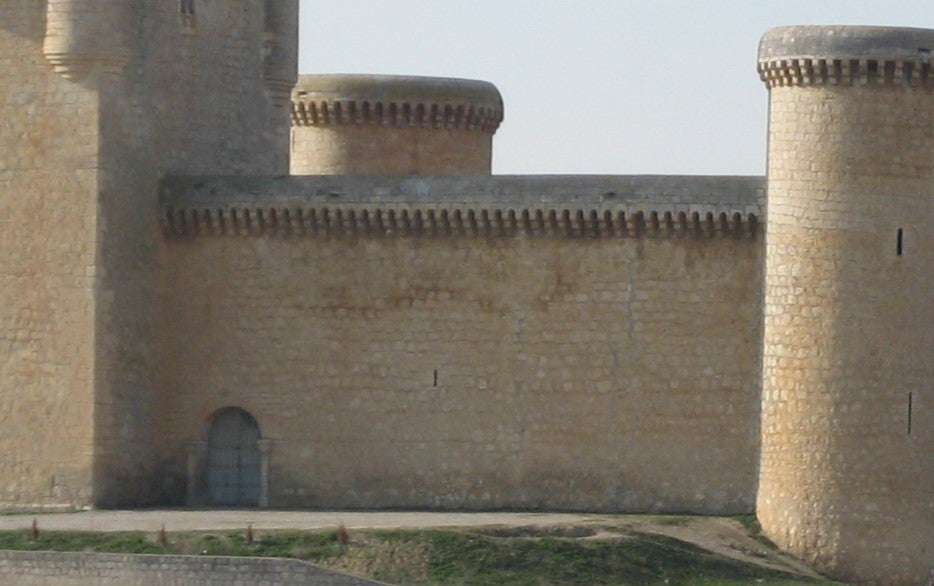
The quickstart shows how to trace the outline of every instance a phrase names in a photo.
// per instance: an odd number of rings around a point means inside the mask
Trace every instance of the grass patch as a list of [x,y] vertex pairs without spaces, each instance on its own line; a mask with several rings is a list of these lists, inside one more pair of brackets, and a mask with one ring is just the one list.
[[536,539],[494,540],[482,534],[453,532],[428,532],[420,534],[432,544],[429,584],[512,585],[568,584],[573,585],[650,584],[719,584],[724,583],[803,584],[787,574],[717,556],[687,543],[671,538],[657,535],[639,534],[624,539],[604,540],[576,540],[547,537]]
[[168,549],[158,545],[148,536],[141,532],[102,533],[54,531],[40,531],[38,539],[32,540],[28,531],[1,531],[0,536],[0,549],[36,551],[138,553],[156,554],[172,552]]
[[334,531],[280,531],[256,533],[246,531],[169,533],[161,546],[158,534],[134,533],[95,533],[43,531],[34,542],[29,531],[0,531],[0,549],[275,557],[299,559],[397,584],[417,585],[526,586],[568,585],[677,584],[692,586],[756,584],[771,586],[819,583],[812,580],[719,556],[683,541],[664,536],[638,533],[593,537],[591,531],[536,532],[519,530],[514,534],[485,530],[351,531],[348,541]]

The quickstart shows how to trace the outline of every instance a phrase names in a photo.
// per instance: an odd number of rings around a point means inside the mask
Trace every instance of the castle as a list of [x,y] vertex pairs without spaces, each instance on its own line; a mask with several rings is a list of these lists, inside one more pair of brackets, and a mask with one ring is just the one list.
[[133,0],[9,0],[0,5],[0,425],[0,508],[12,510],[153,505],[477,509],[501,508],[732,514],[756,512],[767,537],[836,577],[880,582],[925,583],[934,559],[934,465],[932,443],[934,208],[934,31],[874,27],[784,27],[765,34],[757,65],[770,99],[768,177],[490,176],[490,148],[504,110],[497,89],[483,82],[370,76],[296,76],[297,0],[141,2]]

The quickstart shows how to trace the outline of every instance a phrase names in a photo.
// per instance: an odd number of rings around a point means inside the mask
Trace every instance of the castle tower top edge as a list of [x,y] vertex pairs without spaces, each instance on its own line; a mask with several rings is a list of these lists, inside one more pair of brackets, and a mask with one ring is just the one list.
[[934,75],[931,63],[934,56],[934,29],[867,26],[814,26],[797,25],[772,28],[761,38],[758,51],[758,69],[762,80],[771,88],[778,85],[867,84],[872,83],[934,88]]
[[314,126],[331,124],[371,122],[392,125],[416,125],[440,128],[459,128],[495,132],[503,120],[504,112],[503,99],[497,88],[489,82],[466,79],[364,74],[301,75],[292,93],[293,125]]
[[129,25],[132,21],[132,4],[126,0],[103,0],[92,2],[77,0],[48,0],[46,7],[46,33],[43,49],[46,58],[55,70],[67,79],[78,81],[86,77],[92,70],[97,69],[104,73],[119,73],[129,61],[131,51],[127,42]]

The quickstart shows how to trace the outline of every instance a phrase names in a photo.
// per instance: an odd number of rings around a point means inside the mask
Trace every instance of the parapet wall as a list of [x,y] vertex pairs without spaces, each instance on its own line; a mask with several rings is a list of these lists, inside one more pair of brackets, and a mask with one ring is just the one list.
[[[758,356],[761,237],[753,227],[763,187],[762,178],[569,177],[417,178],[359,178],[175,179],[163,185],[166,247],[161,338],[163,345],[166,459],[178,466],[164,476],[185,478],[186,442],[205,439],[205,421],[221,407],[239,406],[255,418],[269,447],[269,506],[406,507],[445,509],[536,508],[615,511],[751,512],[754,501],[758,436]],[[465,223],[436,230],[427,225],[443,211]],[[626,222],[602,224],[605,213],[643,218],[630,230]],[[696,217],[702,229],[680,228],[677,219]],[[556,223],[522,223],[542,213]],[[595,217],[599,221],[575,226],[574,219]]]
[[754,177],[616,176],[375,177],[330,177],[255,178],[251,177],[170,178],[163,182],[161,196],[163,228],[171,234],[244,234],[266,232],[290,232],[304,234],[467,236],[490,235],[637,236],[755,234],[761,221],[765,187],[763,179]]
[[9,551],[0,550],[0,586],[150,586],[156,584],[163,586],[186,586],[194,584],[209,586],[244,586],[262,584],[273,586],[301,585],[330,586],[371,586],[379,583],[334,572],[297,560],[262,558],[239,558],[208,556],[185,556]]
[[770,87],[795,85],[800,86],[873,85],[894,84],[921,88],[934,86],[934,71],[931,66],[934,53],[931,30],[923,29],[858,26],[791,26],[774,29],[766,34],[760,43],[758,66],[761,78]]

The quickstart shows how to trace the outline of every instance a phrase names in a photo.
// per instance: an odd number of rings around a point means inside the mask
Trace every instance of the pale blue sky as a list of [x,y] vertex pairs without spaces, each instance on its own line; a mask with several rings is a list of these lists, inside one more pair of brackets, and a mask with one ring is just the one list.
[[763,2],[756,0],[711,0],[703,3],[680,0],[362,0],[347,2],[302,0],[300,72],[307,73],[376,73],[474,78],[494,82],[504,96],[507,117],[494,140],[494,173],[708,174],[764,174],[767,92],[755,73],[756,44],[767,28],[785,24],[873,24],[934,28],[934,3],[927,0],[787,0]]

